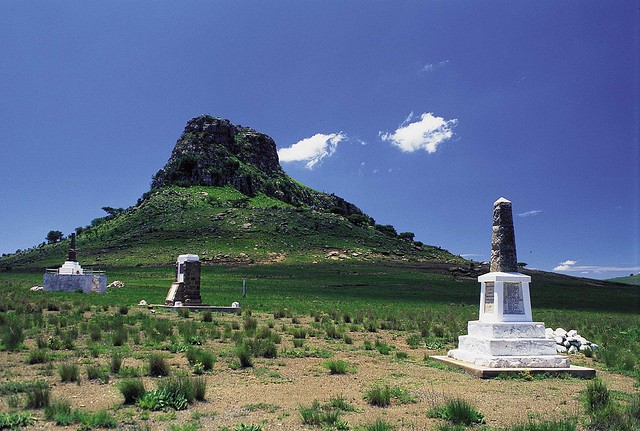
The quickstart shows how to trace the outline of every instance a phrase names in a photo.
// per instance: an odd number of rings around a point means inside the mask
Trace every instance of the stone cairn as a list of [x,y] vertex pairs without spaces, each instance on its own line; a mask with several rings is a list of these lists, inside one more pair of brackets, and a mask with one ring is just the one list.
[[571,330],[567,331],[562,328],[557,328],[555,331],[550,328],[546,328],[546,337],[553,339],[556,343],[556,352],[562,354],[575,354],[579,352],[589,356],[593,352],[597,352],[600,348],[598,344],[593,343],[582,336],[575,330]]

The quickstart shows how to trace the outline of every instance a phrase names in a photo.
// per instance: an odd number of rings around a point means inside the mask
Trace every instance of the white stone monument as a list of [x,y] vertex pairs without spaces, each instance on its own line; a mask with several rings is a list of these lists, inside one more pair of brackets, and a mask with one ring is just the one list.
[[84,270],[77,260],[76,239],[75,233],[71,233],[71,243],[67,259],[60,268],[47,270],[43,277],[43,291],[65,291],[70,292],[81,291],[85,293],[94,292],[103,294],[106,290],[107,277],[105,271]]
[[531,277],[518,273],[511,202],[502,197],[494,203],[492,238],[492,250],[490,272],[477,278],[481,285],[479,320],[468,322],[468,335],[460,336],[458,348],[448,352],[448,357],[483,367],[498,368],[570,368],[569,359],[556,353],[555,341],[546,337],[544,322],[533,322],[532,318],[529,288]]

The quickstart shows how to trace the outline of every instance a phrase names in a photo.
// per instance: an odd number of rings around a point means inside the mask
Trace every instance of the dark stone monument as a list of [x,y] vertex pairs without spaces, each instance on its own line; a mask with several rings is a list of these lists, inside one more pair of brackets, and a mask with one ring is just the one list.
[[177,306],[182,305],[186,306],[195,305],[203,305],[201,300],[200,291],[201,265],[198,255],[188,254],[186,255],[180,255],[176,263],[176,281],[172,285],[165,300],[165,305],[172,306]]
[[71,237],[71,241],[70,248],[68,252],[68,257],[67,261],[76,262],[77,262],[76,241],[76,234],[72,232]]
[[492,239],[492,245],[490,265],[490,272],[517,272],[517,261],[514,229],[511,202],[504,198],[500,198],[494,203],[493,214]]

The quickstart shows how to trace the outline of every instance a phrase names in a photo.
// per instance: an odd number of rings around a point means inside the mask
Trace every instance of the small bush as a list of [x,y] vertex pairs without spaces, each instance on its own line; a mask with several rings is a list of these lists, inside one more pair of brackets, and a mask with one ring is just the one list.
[[196,378],[192,379],[194,390],[195,399],[199,401],[204,401],[205,399],[207,382],[205,378],[199,377],[200,378]]
[[110,365],[110,369],[111,373],[115,374],[119,373],[122,365],[123,359],[123,354],[117,351],[114,351],[111,356]]
[[186,354],[187,359],[190,365],[195,367],[197,363],[201,366],[203,371],[211,371],[216,360],[215,356],[209,351],[199,348],[192,348],[187,349]]
[[318,426],[323,425],[334,426],[339,420],[340,414],[339,410],[332,409],[326,406],[323,408],[317,400],[312,403],[311,407],[307,407],[300,405],[299,410],[303,423],[309,425],[316,425]]
[[30,413],[16,412],[12,413],[0,413],[0,429],[14,429],[31,425],[36,421]]
[[188,403],[192,403],[195,398],[195,390],[193,382],[190,378],[184,375],[177,375],[179,376],[172,377],[168,379],[162,380],[158,383],[158,389],[165,391],[171,394],[179,395],[185,398]]
[[38,349],[30,352],[27,358],[27,363],[30,364],[39,364],[48,362],[49,358],[49,357],[46,351],[42,349]]
[[155,353],[151,353],[148,359],[149,371],[148,375],[152,377],[156,377],[167,376],[170,374],[170,367],[166,362],[162,355]]
[[124,397],[124,404],[135,404],[137,400],[143,397],[146,392],[144,385],[141,379],[132,379],[124,380],[119,384],[118,388]]
[[364,397],[367,402],[371,405],[381,407],[388,407],[391,403],[391,389],[387,386],[382,387],[376,386],[371,389],[365,393]]
[[5,326],[3,330],[2,343],[5,350],[10,351],[14,351],[18,349],[21,345],[24,339],[24,335],[22,325],[18,322],[14,321]]
[[258,322],[256,318],[250,316],[246,316],[243,321],[243,327],[245,331],[255,331],[258,325]]
[[128,332],[126,328],[125,327],[121,327],[117,329],[116,329],[112,337],[112,342],[113,346],[123,346],[128,340]]
[[127,315],[129,311],[129,310],[128,306],[124,305],[123,305],[119,307],[118,312],[122,315]]
[[77,364],[74,363],[70,364],[62,364],[59,368],[59,375],[62,382],[79,382],[80,379],[79,374],[79,368]]
[[190,314],[189,308],[185,307],[182,307],[178,308],[178,316],[182,318],[189,318]]
[[437,407],[429,412],[429,416],[444,419],[456,424],[471,425],[477,423],[484,423],[484,415],[479,412],[469,403],[466,400],[458,398],[449,399],[443,407]]
[[379,418],[376,421],[371,424],[365,425],[365,430],[368,431],[390,431],[394,429],[392,425],[385,421]]
[[243,341],[237,346],[236,350],[236,354],[238,358],[241,367],[244,368],[249,367],[253,367],[253,356],[250,348],[247,343]]
[[25,392],[25,404],[27,408],[33,409],[37,409],[49,406],[50,400],[50,389],[48,385],[38,384],[40,385],[33,385],[28,387]]
[[600,378],[596,378],[587,383],[586,394],[587,413],[591,413],[596,412],[605,408],[610,403],[610,393],[604,382]]
[[294,347],[299,348],[303,347],[305,340],[303,339],[299,339],[295,338],[294,337],[293,342]]
[[96,365],[89,365],[86,367],[87,377],[88,380],[99,380],[103,383],[108,383],[109,379],[109,375],[106,369]]
[[390,352],[392,348],[388,345],[380,340],[376,340],[375,345],[376,350],[377,350],[383,355],[388,355]]
[[263,430],[262,426],[255,424],[247,424],[239,423],[234,429],[234,431],[263,431]]
[[349,365],[346,361],[340,360],[329,360],[323,364],[330,372],[330,374],[346,374],[349,369]]
[[211,311],[207,311],[202,314],[202,321],[210,323],[213,322],[213,316]]

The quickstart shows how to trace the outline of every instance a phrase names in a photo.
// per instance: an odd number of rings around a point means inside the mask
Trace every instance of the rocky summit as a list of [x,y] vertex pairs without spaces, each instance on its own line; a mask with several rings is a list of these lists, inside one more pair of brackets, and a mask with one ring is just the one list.
[[272,138],[253,129],[232,124],[229,120],[214,117],[207,115],[201,115],[188,121],[183,133],[178,140],[166,165],[154,175],[152,182],[152,190],[172,185],[184,187],[193,186],[231,186],[247,196],[256,196],[259,192],[297,207],[306,206],[321,210],[337,210],[345,215],[363,214],[359,208],[337,196],[319,192],[298,183],[289,177],[280,166],[275,143]]

